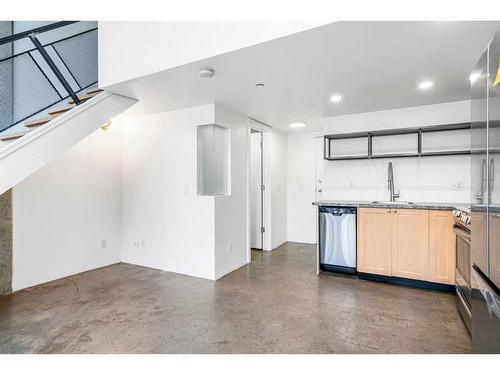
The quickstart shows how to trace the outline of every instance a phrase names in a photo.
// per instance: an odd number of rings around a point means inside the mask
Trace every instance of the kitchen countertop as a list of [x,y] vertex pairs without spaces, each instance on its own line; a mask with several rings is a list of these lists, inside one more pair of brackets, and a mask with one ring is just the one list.
[[366,208],[381,208],[416,209],[439,210],[451,210],[458,209],[469,212],[469,208],[467,204],[463,203],[446,203],[424,202],[411,202],[414,204],[409,204],[402,202],[367,201],[328,200],[323,200],[319,201],[312,202],[313,205],[322,206],[351,207]]

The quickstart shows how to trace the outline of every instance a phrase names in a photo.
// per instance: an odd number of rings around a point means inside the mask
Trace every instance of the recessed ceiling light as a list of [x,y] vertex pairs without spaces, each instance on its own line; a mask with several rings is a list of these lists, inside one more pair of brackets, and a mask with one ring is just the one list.
[[264,88],[265,86],[265,84],[263,83],[258,83],[254,86],[257,88]]
[[469,77],[470,82],[473,83],[480,77],[481,73],[482,72],[472,72]]
[[337,103],[341,101],[342,100],[342,96],[337,94],[330,96],[330,101],[333,103]]
[[425,90],[429,89],[433,87],[433,83],[434,82],[428,80],[420,82],[418,86],[420,90]]
[[289,124],[289,126],[292,128],[302,128],[306,126],[307,125],[303,122],[294,122]]

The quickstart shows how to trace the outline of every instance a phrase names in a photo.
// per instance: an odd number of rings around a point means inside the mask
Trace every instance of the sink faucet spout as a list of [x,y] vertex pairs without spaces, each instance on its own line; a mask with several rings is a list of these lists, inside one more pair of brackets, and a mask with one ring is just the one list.
[[388,162],[388,189],[390,193],[390,201],[395,203],[395,199],[400,197],[400,196],[399,192],[395,194],[394,179],[393,170],[393,166],[392,162]]

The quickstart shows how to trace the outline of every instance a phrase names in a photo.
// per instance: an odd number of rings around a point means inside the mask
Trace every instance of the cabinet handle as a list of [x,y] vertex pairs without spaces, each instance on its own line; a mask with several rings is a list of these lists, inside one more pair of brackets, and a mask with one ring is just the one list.
[[387,213],[391,213],[391,210],[387,210]]
[[395,213],[397,213],[397,210],[392,211]]
[[495,167],[494,164],[494,160],[495,159],[491,158],[490,163],[490,194],[494,189],[494,171]]

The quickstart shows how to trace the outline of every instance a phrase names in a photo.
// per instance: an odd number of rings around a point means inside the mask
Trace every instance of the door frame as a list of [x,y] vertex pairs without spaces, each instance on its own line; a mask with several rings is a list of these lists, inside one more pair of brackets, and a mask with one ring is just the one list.
[[[251,143],[252,141],[252,134],[260,134],[260,167],[259,165],[260,173],[260,190],[259,188],[260,194],[260,228],[264,228],[264,191],[261,186],[264,186],[264,159],[263,136],[263,132],[250,127],[250,151],[252,147]],[[260,236],[260,248],[250,247],[255,249],[262,250],[264,249],[264,233],[261,229]],[[250,188],[253,183],[251,180],[251,173],[250,171],[249,186],[249,195],[250,193]],[[250,210],[250,226],[252,230],[252,214]],[[250,169],[252,168],[251,161],[251,156],[250,159]]]
[[272,128],[269,125],[249,117],[247,119],[247,263],[251,263],[251,231],[250,196],[250,136],[251,130],[261,132],[262,136],[262,155],[261,162],[262,182],[264,186],[261,203],[262,207],[261,212],[261,223],[265,230],[262,234],[262,251],[268,251],[272,250],[271,241],[271,192],[270,169],[270,140]]

